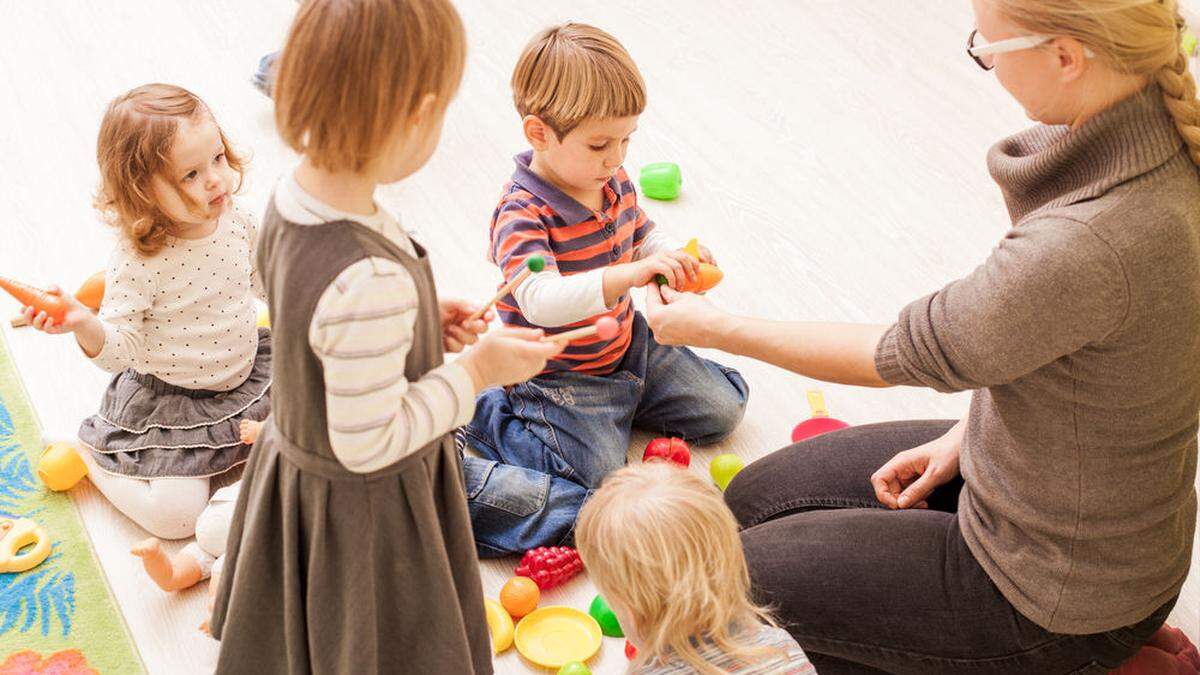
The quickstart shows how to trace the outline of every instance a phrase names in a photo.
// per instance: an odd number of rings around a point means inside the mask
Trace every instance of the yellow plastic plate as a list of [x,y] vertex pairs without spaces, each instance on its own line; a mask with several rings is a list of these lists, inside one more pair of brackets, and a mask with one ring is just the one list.
[[587,662],[601,647],[602,633],[599,624],[588,614],[568,606],[551,606],[538,609],[524,617],[517,625],[515,633],[515,645],[520,654],[535,664],[547,668],[556,669],[571,661]]

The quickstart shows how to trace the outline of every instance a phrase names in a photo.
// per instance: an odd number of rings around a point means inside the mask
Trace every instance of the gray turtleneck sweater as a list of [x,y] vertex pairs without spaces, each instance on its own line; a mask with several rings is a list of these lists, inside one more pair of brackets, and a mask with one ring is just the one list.
[[988,152],[988,167],[1003,193],[1013,225],[986,261],[971,274],[907,306],[877,346],[876,368],[889,383],[930,387],[943,392],[974,390],[960,465],[966,483],[959,502],[959,525],[971,551],[1006,598],[1026,617],[1054,633],[1095,633],[1136,623],[1178,594],[1188,572],[1196,515],[1195,479],[1200,398],[1200,180],[1154,84],[1072,130],[1041,125],[999,142]]

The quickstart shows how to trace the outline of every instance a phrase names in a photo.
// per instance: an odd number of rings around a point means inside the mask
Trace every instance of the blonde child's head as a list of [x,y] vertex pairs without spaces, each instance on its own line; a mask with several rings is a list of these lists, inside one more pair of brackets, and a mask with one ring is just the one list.
[[766,612],[751,601],[749,576],[735,520],[718,491],[693,473],[662,461],[625,467],[611,474],[583,508],[577,522],[576,541],[590,578],[612,606],[643,661],[673,652],[703,672],[710,672],[698,655],[692,639],[704,639],[719,645],[723,651],[750,660],[766,655],[763,649],[740,647],[737,632],[769,620]]
[[436,147],[445,110],[459,85],[466,60],[465,36],[460,17],[449,0],[306,0],[299,9],[281,54],[274,90],[276,126],[282,139],[315,167],[332,172],[371,173],[382,183],[397,181],[423,165]]
[[232,148],[208,107],[194,93],[174,85],[157,83],[140,86],[115,98],[108,107],[101,124],[96,150],[101,180],[95,204],[109,223],[120,230],[123,237],[143,255],[154,255],[162,249],[170,236],[181,234],[191,226],[209,222],[225,209],[231,195],[240,189],[244,172],[244,161]]
[[[1085,61],[1096,61],[1106,71],[1136,83],[1156,82],[1161,88],[1163,99],[1188,147],[1192,161],[1200,165],[1200,105],[1197,101],[1195,83],[1188,71],[1188,56],[1181,47],[1184,23],[1179,14],[1177,0],[975,0],[977,18],[981,21],[998,18],[1011,25],[1015,35],[1035,35],[1072,39],[1087,49]],[[1001,55],[996,61],[996,74],[1017,99],[1037,97],[1033,92],[1023,91],[1020,73],[1005,73],[1003,61],[1010,55]],[[1036,51],[1013,54],[1012,60],[1036,58]],[[1038,48],[1045,53],[1054,48],[1052,43]],[[1027,109],[1038,107],[1036,100],[1032,106],[1022,100]]]
[[578,191],[598,190],[623,162],[629,140],[646,105],[645,85],[637,66],[623,46],[607,32],[586,24],[568,23],[541,30],[527,45],[518,60],[511,79],[514,103],[522,119],[526,137],[556,182]]

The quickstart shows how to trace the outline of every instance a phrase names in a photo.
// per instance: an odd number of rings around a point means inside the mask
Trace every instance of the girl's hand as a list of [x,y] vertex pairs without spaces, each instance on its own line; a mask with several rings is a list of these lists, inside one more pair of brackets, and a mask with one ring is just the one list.
[[664,345],[689,345],[703,347],[712,346],[714,330],[731,320],[730,316],[717,308],[705,297],[691,293],[680,293],[667,286],[653,286],[646,291],[646,318],[657,342]]
[[61,324],[56,323],[44,312],[35,312],[34,307],[23,307],[22,314],[32,327],[48,334],[59,334],[79,331],[91,321],[95,321],[95,316],[90,309],[70,295],[63,295],[61,288],[52,285],[46,292],[60,297],[69,308]]
[[461,352],[466,346],[474,344],[478,341],[478,336],[486,332],[488,328],[488,324],[495,315],[490,309],[481,319],[466,321],[479,307],[464,300],[454,299],[439,299],[439,307],[443,331],[443,341],[445,352]]
[[956,425],[950,432],[935,440],[912,449],[900,452],[873,474],[870,479],[878,500],[890,509],[928,508],[927,499],[934,489],[957,476],[959,472],[959,458],[962,442],[962,425]]
[[457,359],[472,377],[477,391],[493,386],[503,386],[524,381],[535,376],[544,369],[548,360],[561,353],[567,344],[553,341],[543,341],[544,331],[537,329],[503,327],[480,340],[479,344]]

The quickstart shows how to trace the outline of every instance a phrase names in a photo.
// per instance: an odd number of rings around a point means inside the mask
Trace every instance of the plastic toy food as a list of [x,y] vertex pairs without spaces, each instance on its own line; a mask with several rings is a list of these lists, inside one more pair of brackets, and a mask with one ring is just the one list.
[[500,592],[500,602],[504,609],[515,619],[519,619],[536,609],[540,596],[539,589],[533,580],[527,577],[515,576],[505,583]]
[[572,661],[565,664],[558,670],[557,675],[591,675],[591,670],[584,664],[578,661]]
[[489,598],[485,598],[485,609],[487,622],[491,636],[493,654],[499,654],[511,647],[513,643],[514,633],[514,624],[509,614],[498,602]]
[[710,464],[709,470],[715,484],[723,491],[724,491],[733,477],[743,469],[745,465],[743,460],[736,455],[727,453],[714,457]]
[[[94,312],[98,312],[102,303],[105,291],[105,272],[101,271],[94,274],[85,281],[76,292],[74,296],[79,302]],[[23,315],[12,319],[11,325],[15,328],[30,325]]]
[[570,579],[583,569],[583,563],[576,549],[566,546],[542,547],[528,550],[524,555],[519,566],[513,572],[520,577],[527,577],[533,580],[540,590],[546,590],[559,585]]
[[[681,292],[704,293],[719,284],[723,279],[723,272],[716,266],[708,263],[700,262],[699,269],[696,279],[687,281],[685,286],[674,289]],[[694,237],[681,249],[699,262],[700,255],[698,240]],[[661,274],[656,277],[656,282],[660,285],[669,285],[669,281],[666,276]]]
[[64,491],[69,489],[79,482],[88,473],[88,469],[73,447],[67,443],[60,442],[49,445],[38,462],[36,471],[39,478],[48,488],[54,491]]
[[807,397],[812,416],[811,418],[800,423],[794,428],[791,436],[792,442],[799,442],[826,433],[849,427],[849,423],[830,417],[822,393],[816,390],[808,390]]
[[33,521],[28,519],[13,520],[9,519],[0,519],[0,573],[23,572],[36,566],[47,558],[51,550],[51,542],[44,530]]
[[599,625],[604,635],[610,637],[624,637],[623,631],[615,614],[601,595],[596,595],[589,608],[589,613],[596,621]]
[[643,194],[647,197],[660,200],[671,200],[677,198],[680,194],[682,182],[681,171],[678,164],[671,162],[661,162],[647,165],[640,169],[639,180]]
[[625,646],[624,651],[625,655],[628,660],[632,660],[636,657],[637,653],[637,649],[629,640],[625,640]]
[[682,438],[667,438],[655,438],[647,445],[641,461],[645,462],[655,459],[662,459],[673,463],[685,468],[690,465],[691,457],[689,446]]
[[68,310],[66,303],[59,296],[51,294],[44,290],[27,285],[5,277],[0,277],[0,287],[19,301],[23,307],[29,306],[34,308],[35,314],[43,311],[57,324],[61,324]]

